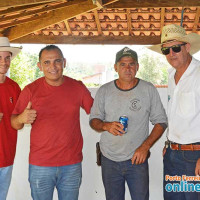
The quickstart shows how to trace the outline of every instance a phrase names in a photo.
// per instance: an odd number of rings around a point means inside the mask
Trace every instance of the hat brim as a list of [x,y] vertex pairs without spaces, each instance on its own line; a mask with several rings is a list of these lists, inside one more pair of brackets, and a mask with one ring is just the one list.
[[[190,54],[192,55],[196,53],[200,50],[200,35],[199,35],[195,33],[191,33],[189,34],[184,37],[178,38],[178,37],[173,39],[173,40],[183,42],[190,43],[191,47],[190,50]],[[149,49],[156,52],[160,54],[162,54],[161,49],[162,44],[164,44],[168,42],[163,42],[165,43],[154,45],[153,45],[147,48]]]
[[0,47],[0,51],[4,51],[11,52],[12,56],[11,55],[11,59],[14,59],[20,52],[22,48],[20,47]]

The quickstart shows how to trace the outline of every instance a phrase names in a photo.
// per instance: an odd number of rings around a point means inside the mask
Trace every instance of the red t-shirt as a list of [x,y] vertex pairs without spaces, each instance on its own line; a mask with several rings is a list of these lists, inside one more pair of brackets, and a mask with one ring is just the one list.
[[17,83],[16,83],[12,80],[10,78],[6,77],[6,79],[4,83],[0,83],[0,113],[3,113],[3,117],[1,121],[0,122],[0,167],[5,167],[9,166],[13,164],[16,150],[17,135],[17,131],[11,127],[10,117],[14,108],[18,98],[21,91],[21,90]]
[[37,80],[25,87],[20,96],[13,112],[13,114],[21,114],[26,107],[29,101],[33,102],[31,107],[37,111],[37,117],[32,125],[30,143],[30,149],[29,162],[34,165],[41,166],[61,166],[78,163],[82,161],[82,152],[83,140],[80,128],[80,110],[81,106],[89,115],[93,100],[90,93],[81,81],[77,81],[71,78],[64,76],[64,83],[59,86],[52,86],[47,84],[44,77]]

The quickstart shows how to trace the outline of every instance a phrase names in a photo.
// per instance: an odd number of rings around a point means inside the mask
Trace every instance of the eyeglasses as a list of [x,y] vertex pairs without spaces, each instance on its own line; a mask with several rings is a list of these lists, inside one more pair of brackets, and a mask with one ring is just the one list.
[[184,44],[179,44],[171,46],[172,47],[162,47],[161,50],[164,55],[168,55],[170,52],[170,48],[174,51],[173,52],[177,53],[181,51],[181,46],[183,46],[187,44],[188,43],[182,43]]

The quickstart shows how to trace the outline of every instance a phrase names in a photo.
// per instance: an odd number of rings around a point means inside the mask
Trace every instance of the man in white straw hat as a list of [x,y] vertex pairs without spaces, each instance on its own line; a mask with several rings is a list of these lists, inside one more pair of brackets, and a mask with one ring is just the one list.
[[17,83],[12,80],[6,76],[6,74],[10,66],[11,60],[22,50],[19,48],[10,46],[10,43],[7,37],[0,37],[0,200],[5,200],[7,195],[11,179],[13,164],[15,155],[17,138],[17,131],[11,127],[10,118],[13,110],[16,103],[21,90],[20,89]]
[[[200,50],[200,36],[195,33],[186,34],[184,28],[175,24],[171,24],[163,27],[161,38],[161,44],[150,47],[151,50],[161,53],[165,55],[169,63],[173,68],[169,71],[168,94],[168,127],[167,136],[168,140],[163,151],[164,159],[164,199],[167,200],[183,199],[194,200],[200,199],[199,179],[200,171],[200,61],[197,60],[191,55]],[[187,178],[192,177],[191,180]]]

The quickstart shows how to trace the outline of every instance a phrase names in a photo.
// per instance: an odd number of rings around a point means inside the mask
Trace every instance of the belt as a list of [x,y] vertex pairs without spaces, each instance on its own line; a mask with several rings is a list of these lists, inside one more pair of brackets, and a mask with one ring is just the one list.
[[196,151],[200,150],[200,145],[188,144],[184,145],[186,144],[183,145],[179,144],[172,144],[170,145],[172,150],[179,150],[192,151]]
[[200,149],[200,144],[181,144],[173,143],[169,141],[168,140],[165,144],[166,147],[170,146],[169,147],[173,150],[178,150],[193,151],[199,151]]

